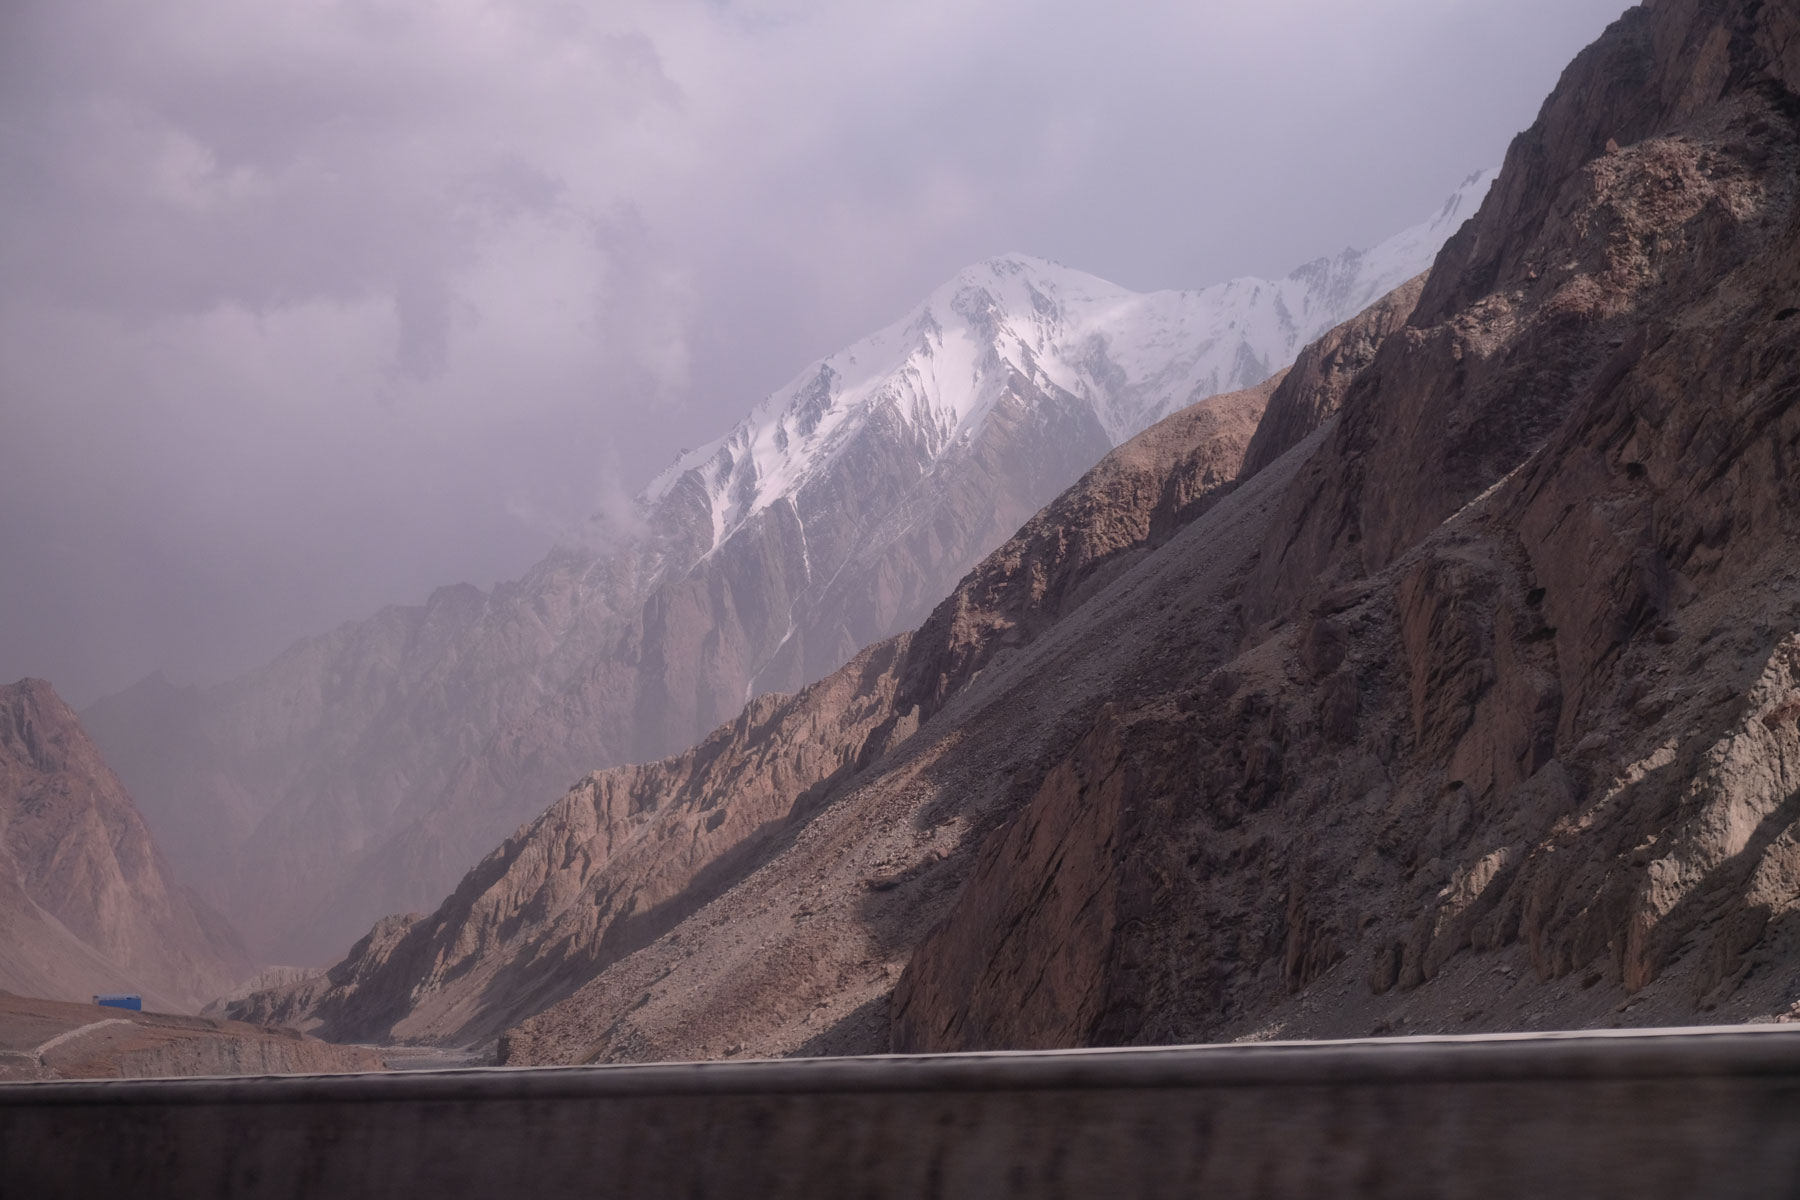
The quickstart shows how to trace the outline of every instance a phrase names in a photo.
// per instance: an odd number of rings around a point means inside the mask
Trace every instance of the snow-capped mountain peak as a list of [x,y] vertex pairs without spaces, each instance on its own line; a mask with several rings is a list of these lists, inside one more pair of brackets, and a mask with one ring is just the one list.
[[640,502],[652,511],[680,485],[703,493],[712,512],[712,548],[720,546],[753,515],[792,496],[831,464],[854,439],[890,421],[909,428],[930,456],[922,471],[971,437],[1016,377],[1049,394],[1065,393],[1084,404],[1115,446],[1172,412],[1211,395],[1253,385],[1288,363],[1307,343],[1428,267],[1445,240],[1472,214],[1495,177],[1492,171],[1471,175],[1432,217],[1365,252],[1352,250],[1303,265],[1281,280],[1240,278],[1199,290],[1137,293],[1061,264],[1024,254],[1007,254],[966,267],[898,322],[816,363],[762,401],[723,438],[684,454],[645,489]]

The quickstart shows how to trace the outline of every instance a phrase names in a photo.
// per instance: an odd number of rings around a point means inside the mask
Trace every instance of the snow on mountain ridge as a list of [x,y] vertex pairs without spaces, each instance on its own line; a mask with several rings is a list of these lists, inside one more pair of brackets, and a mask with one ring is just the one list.
[[712,549],[721,545],[754,514],[793,495],[883,412],[918,432],[934,462],[974,435],[1015,372],[1040,388],[1066,393],[1087,404],[1114,446],[1191,402],[1259,382],[1287,363],[1312,340],[1429,266],[1444,242],[1477,207],[1497,173],[1471,175],[1432,217],[1366,251],[1351,250],[1303,265],[1279,281],[1244,277],[1196,291],[1133,292],[1089,274],[1032,256],[1014,253],[974,264],[934,291],[919,308],[886,328],[818,362],[762,401],[724,437],[679,457],[643,491],[639,504],[653,511],[685,479],[701,488],[712,511]]

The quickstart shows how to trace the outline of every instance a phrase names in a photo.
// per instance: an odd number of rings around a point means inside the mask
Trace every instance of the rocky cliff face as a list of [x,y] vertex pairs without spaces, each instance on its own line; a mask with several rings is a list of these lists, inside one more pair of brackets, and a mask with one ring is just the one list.
[[142,992],[154,1005],[193,1010],[250,969],[241,946],[226,922],[173,879],[136,809],[81,728],[77,718],[46,682],[28,679],[0,689],[0,988],[36,996],[84,1000],[99,992]]
[[1418,304],[1427,277],[1423,273],[1380,300],[1351,321],[1303,349],[1293,366],[1293,383],[1280,392],[1259,423],[1240,470],[1246,478],[1267,467],[1306,438],[1338,410],[1350,386],[1373,361],[1377,348],[1392,334],[1404,326]]
[[964,573],[1110,449],[1195,399],[1257,383],[1315,336],[1420,270],[1487,188],[1491,177],[1475,176],[1429,221],[1369,252],[1318,261],[1279,281],[1244,279],[1201,291],[1135,294],[1059,265],[1015,255],[970,267],[895,325],[808,368],[716,442],[684,455],[647,489],[629,526],[612,528],[607,551],[560,552],[489,594],[464,585],[298,644],[272,664],[214,689],[177,688],[156,677],[94,706],[85,717],[181,868],[239,923],[263,961],[325,962],[381,913],[433,907],[482,854],[588,769],[677,753],[762,693],[794,691],[840,667],[862,647],[918,624]]
[[1245,635],[1238,656],[1195,684],[1093,723],[1012,822],[989,837],[955,911],[914,954],[893,998],[895,1048],[951,1049],[1439,1030],[1791,1018],[1797,1010],[1796,642],[1800,597],[1793,455],[1800,446],[1800,209],[1800,18],[1791,7],[1740,0],[1668,0],[1631,11],[1570,68],[1478,215],[1447,247],[1407,328],[1384,343],[1344,398],[1340,419],[1274,508],[1241,586]]

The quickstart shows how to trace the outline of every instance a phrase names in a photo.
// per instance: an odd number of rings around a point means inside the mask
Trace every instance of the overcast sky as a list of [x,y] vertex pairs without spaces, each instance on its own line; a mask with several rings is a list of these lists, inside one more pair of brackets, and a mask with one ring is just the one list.
[[292,640],[463,579],[483,585],[518,574],[590,512],[628,497],[682,448],[708,440],[812,359],[889,322],[966,264],[1010,250],[1046,256],[1135,288],[1197,287],[1242,274],[1280,275],[1312,257],[1374,242],[1425,217],[1469,172],[1498,162],[1572,56],[1625,7],[1624,0],[1135,0],[1132,4],[991,0],[442,0],[0,0],[0,680],[41,674],[81,704],[161,667],[179,681],[216,679],[269,658]]

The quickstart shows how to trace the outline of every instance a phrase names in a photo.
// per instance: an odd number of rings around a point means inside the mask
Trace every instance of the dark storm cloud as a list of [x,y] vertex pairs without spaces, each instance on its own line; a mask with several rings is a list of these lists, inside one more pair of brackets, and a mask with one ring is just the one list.
[[1278,273],[1312,256],[1375,240],[1423,216],[1467,171],[1496,162],[1570,56],[1616,14],[1621,0],[1401,0],[1082,4],[772,0],[760,3],[331,0],[15,0],[0,11],[0,581],[0,677],[43,673],[82,701],[156,666],[199,677],[249,665],[295,637],[464,577],[486,582],[524,568],[556,537],[583,536],[587,512],[612,511],[680,446],[704,441],[814,357],[888,321],[968,261],[1015,249],[1047,255],[1136,287],[1201,285],[1242,272]]

